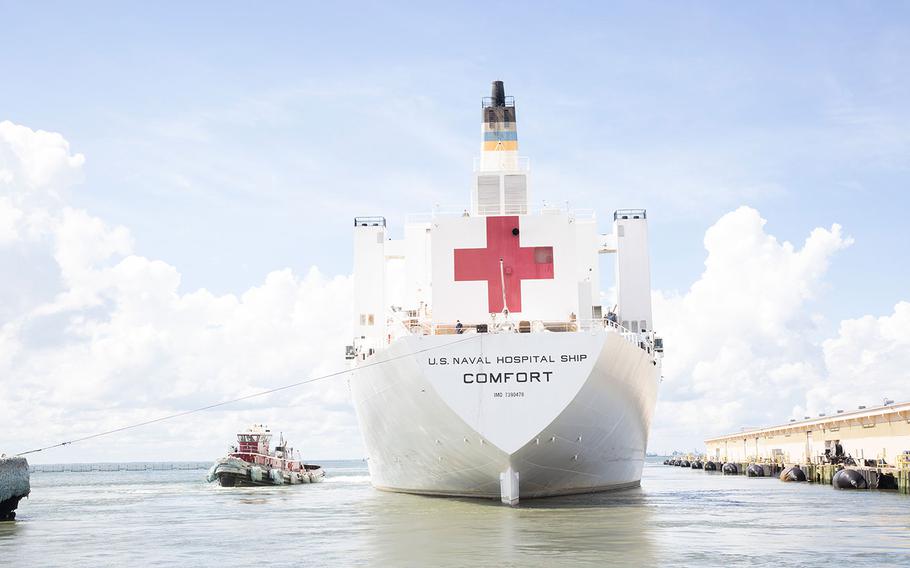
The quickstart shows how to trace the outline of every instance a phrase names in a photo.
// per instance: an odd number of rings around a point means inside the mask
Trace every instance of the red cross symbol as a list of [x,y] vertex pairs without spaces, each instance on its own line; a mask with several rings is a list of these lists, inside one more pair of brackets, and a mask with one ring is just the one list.
[[[456,281],[472,281],[485,280],[488,284],[488,305],[490,313],[500,313],[503,309],[503,293],[502,284],[504,280],[506,304],[510,312],[521,312],[521,281],[525,279],[554,279],[553,247],[520,247],[519,236],[519,217],[515,216],[486,217],[487,247],[483,249],[454,249],[454,272]],[[502,259],[502,272],[499,266]]]

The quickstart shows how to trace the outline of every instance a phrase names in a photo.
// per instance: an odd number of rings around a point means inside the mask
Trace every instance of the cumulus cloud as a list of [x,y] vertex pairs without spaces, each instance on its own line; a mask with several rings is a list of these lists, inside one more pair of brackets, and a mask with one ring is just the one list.
[[819,408],[853,408],[857,403],[878,404],[886,398],[898,401],[910,400],[910,302],[902,301],[896,305],[892,314],[880,317],[868,316],[841,321],[837,336],[823,342],[824,360],[828,375],[826,381],[809,389],[806,406],[813,411]]
[[706,436],[747,426],[780,421],[782,412],[803,406],[807,390],[824,379],[825,371],[816,325],[810,309],[812,300],[824,286],[823,277],[834,254],[852,243],[839,225],[812,230],[800,248],[766,233],[765,220],[752,208],[742,207],[721,217],[706,233],[704,242],[707,253],[704,272],[686,293],[654,293],[655,321],[668,347],[653,443],[664,448],[691,447]]
[[49,197],[59,198],[59,191],[71,185],[82,178],[82,167],[85,161],[83,154],[70,152],[69,144],[61,134],[39,130],[34,131],[27,127],[3,120],[0,124],[0,188],[19,199],[23,199],[31,193],[42,199]]
[[13,205],[12,200],[6,197],[0,197],[0,246],[11,243],[19,237],[18,227],[23,215],[22,211]]
[[[350,277],[328,278],[315,268],[300,276],[287,269],[268,273],[261,284],[240,294],[215,295],[203,289],[181,294],[178,268],[137,254],[130,232],[66,204],[65,189],[81,178],[82,155],[72,154],[64,137],[4,122],[0,124],[0,271],[9,283],[0,290],[0,376],[0,448],[8,452],[91,433],[251,393],[343,368],[343,346],[350,337]],[[254,422],[267,422],[289,434],[311,456],[361,456],[359,436],[344,380],[333,380],[189,417],[162,426],[86,443],[75,449],[37,456],[38,461],[72,461],[124,459],[210,459],[223,451],[237,429]]]
[[[204,289],[181,293],[179,268],[141,255],[127,227],[112,225],[67,203],[66,191],[82,179],[83,156],[73,153],[63,136],[0,121],[0,345],[0,451],[11,452],[92,433],[244,395],[343,368],[343,347],[351,336],[350,277],[328,277],[315,268],[302,275],[287,269],[269,272],[259,284],[239,294],[216,295]],[[656,325],[666,340],[665,377],[652,436],[653,449],[695,448],[708,435],[781,420],[788,409],[798,413],[877,402],[883,396],[910,399],[906,370],[910,365],[910,302],[899,302],[891,315],[842,321],[836,338],[822,338],[811,303],[825,288],[825,273],[835,254],[853,242],[838,225],[813,229],[798,247],[766,233],[765,221],[755,209],[741,207],[719,219],[705,234],[706,262],[702,276],[685,292],[657,292],[654,296]],[[312,457],[360,457],[361,444],[345,380],[332,380],[257,399],[35,457],[36,461],[68,461],[150,459],[209,459],[223,452],[237,430],[252,422],[267,422],[286,433]]]

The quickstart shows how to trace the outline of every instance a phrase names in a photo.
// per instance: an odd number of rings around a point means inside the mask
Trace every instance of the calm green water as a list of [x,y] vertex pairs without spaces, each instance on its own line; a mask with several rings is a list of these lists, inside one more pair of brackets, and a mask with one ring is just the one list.
[[797,566],[844,565],[854,566],[910,565],[910,497],[891,492],[835,490],[831,487],[720,475],[648,463],[640,489],[607,494],[527,501],[515,510],[490,502],[423,497],[379,492],[371,488],[363,462],[327,462],[330,478],[323,484],[268,488],[223,488],[204,482],[205,471],[33,473],[31,498],[21,503],[16,523],[0,523],[0,566],[217,566],[250,564],[328,566],[541,566],[564,565],[621,566]]

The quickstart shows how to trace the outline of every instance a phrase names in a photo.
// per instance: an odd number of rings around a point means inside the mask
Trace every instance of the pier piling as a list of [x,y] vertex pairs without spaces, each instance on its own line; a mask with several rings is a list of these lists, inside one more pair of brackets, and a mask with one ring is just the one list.
[[[848,469],[856,473],[850,473],[854,478],[858,475],[861,479],[855,488],[870,489],[897,490],[900,494],[910,494],[910,461],[901,461],[897,467],[888,464],[870,465],[847,465],[824,463],[807,463],[803,464],[778,461],[771,462],[763,461],[733,462],[719,460],[715,462],[708,461],[704,463],[717,463],[716,468],[726,475],[747,475],[751,477],[777,477],[785,481],[806,481],[819,484],[834,485],[833,480],[839,470]],[[802,471],[797,475],[783,475],[794,467]],[[695,456],[693,460],[706,459],[701,456]],[[706,468],[705,471],[714,471]],[[674,463],[668,460],[668,464]]]

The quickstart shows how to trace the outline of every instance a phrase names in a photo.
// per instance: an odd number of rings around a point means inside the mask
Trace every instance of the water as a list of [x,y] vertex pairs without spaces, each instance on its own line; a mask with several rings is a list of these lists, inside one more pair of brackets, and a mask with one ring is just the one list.
[[0,566],[223,566],[267,561],[270,565],[347,566],[549,566],[556,565],[629,566],[681,565],[698,566],[814,566],[837,562],[853,566],[910,565],[910,497],[892,492],[835,490],[831,487],[715,474],[647,463],[640,489],[606,494],[526,501],[516,509],[485,501],[434,498],[386,493],[371,489],[364,462],[325,462],[330,477],[323,484],[264,488],[224,488],[204,482],[205,470],[33,473],[31,498],[21,502],[16,523],[0,523]]

